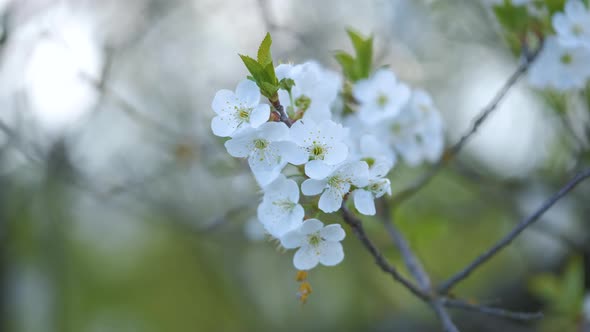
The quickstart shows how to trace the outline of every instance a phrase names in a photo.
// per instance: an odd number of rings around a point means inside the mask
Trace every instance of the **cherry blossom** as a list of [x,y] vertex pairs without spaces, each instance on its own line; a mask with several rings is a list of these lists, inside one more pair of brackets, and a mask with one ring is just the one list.
[[333,266],[338,264],[343,260],[344,256],[343,248],[340,242],[345,238],[345,232],[339,224],[333,224],[325,226],[319,219],[308,219],[298,228],[285,234],[280,240],[283,247],[290,249],[299,248],[295,254],[293,260],[294,266],[299,270],[309,270],[315,267],[319,263],[326,266]]

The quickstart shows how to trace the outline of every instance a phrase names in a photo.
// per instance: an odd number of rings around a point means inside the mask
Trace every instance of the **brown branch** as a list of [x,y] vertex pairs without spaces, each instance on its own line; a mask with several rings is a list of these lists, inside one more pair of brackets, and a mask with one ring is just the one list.
[[459,309],[467,311],[476,312],[492,316],[509,319],[521,321],[528,321],[540,319],[544,316],[542,312],[517,312],[499,308],[473,304],[463,300],[454,299],[446,298],[440,298],[441,302],[445,307]]
[[391,265],[368,237],[360,220],[351,213],[345,205],[347,201],[344,201],[342,205],[341,211],[343,219],[351,228],[356,237],[357,237],[374,258],[377,265],[385,272],[390,275],[393,279],[401,284],[413,294],[417,297],[428,302],[428,296],[410,281],[401,275],[395,267]]
[[581,182],[590,177],[590,168],[589,168],[575,175],[570,181],[557,192],[549,198],[531,215],[519,222],[512,231],[501,239],[485,252],[478,256],[475,260],[462,270],[457,273],[439,286],[438,290],[440,294],[446,294],[459,282],[466,278],[481,265],[493,257],[501,250],[510,244],[520,233],[540,219],[540,217],[556,203],[565,196]]
[[[382,200],[382,207],[381,220],[389,235],[400,252],[407,268],[414,278],[424,294],[433,294],[430,278],[424,269],[420,261],[411,249],[403,234],[398,230],[394,223],[391,213],[391,208],[386,200]],[[446,311],[441,302],[438,298],[431,295],[427,301],[435,312],[443,327],[445,332],[457,332],[459,331]]]

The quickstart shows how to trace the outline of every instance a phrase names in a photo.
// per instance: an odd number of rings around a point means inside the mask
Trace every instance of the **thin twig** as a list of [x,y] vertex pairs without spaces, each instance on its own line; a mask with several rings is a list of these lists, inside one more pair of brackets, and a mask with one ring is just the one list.
[[517,224],[513,230],[495,244],[489,249],[478,257],[471,263],[439,286],[438,290],[440,294],[446,294],[459,282],[466,278],[481,265],[497,254],[501,250],[507,246],[524,230],[538,220],[548,210],[557,202],[566,195],[584,180],[590,177],[590,168],[589,168],[575,175],[570,181],[557,192],[543,203],[534,213]]
[[382,218],[381,219],[384,226],[387,232],[400,252],[407,268],[421,288],[423,292],[429,292],[431,287],[430,278],[423,268],[419,260],[412,251],[408,243],[402,234],[395,225],[389,204],[383,199],[383,210],[381,214]]
[[445,309],[441,301],[442,300],[438,298],[434,298],[429,301],[431,306],[435,312],[441,323],[445,332],[460,332],[453,322],[448,313]]
[[[414,254],[404,236],[397,228],[394,223],[393,217],[391,214],[391,208],[387,201],[383,199],[382,204],[381,220],[388,233],[401,254],[406,266],[418,284],[424,294],[432,294],[432,288],[430,278],[424,269],[418,257]],[[457,332],[459,331],[446,311],[439,299],[435,297],[430,297],[428,302],[433,309],[440,321],[443,327],[445,332]]]
[[412,196],[431,181],[447,163],[455,157],[478,130],[491,113],[494,112],[510,90],[519,80],[524,75],[539,53],[541,49],[540,47],[536,52],[529,57],[524,59],[488,104],[482,110],[473,122],[470,128],[456,143],[446,150],[442,158],[430,168],[431,169],[427,172],[414,183],[398,193],[391,201],[395,207]]
[[416,286],[410,281],[401,275],[394,266],[391,265],[368,237],[362,225],[361,221],[357,218],[349,211],[344,202],[342,206],[341,211],[344,221],[351,227],[354,234],[363,244],[374,258],[377,265],[385,272],[392,276],[393,279],[401,284],[417,297],[426,301],[428,300],[428,296],[425,294]]
[[444,298],[440,298],[443,305],[450,308],[454,308],[468,311],[477,312],[488,315],[493,316],[515,320],[524,321],[528,321],[540,319],[544,316],[542,312],[522,312],[512,311],[504,309],[493,307],[472,304],[463,300]]

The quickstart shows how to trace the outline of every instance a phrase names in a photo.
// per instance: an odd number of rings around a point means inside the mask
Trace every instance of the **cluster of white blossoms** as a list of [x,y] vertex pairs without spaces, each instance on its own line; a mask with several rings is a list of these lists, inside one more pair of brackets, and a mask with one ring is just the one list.
[[391,70],[380,69],[367,78],[348,83],[348,96],[353,106],[344,110],[345,98],[344,79],[337,73],[324,68],[316,62],[307,62],[299,65],[282,64],[274,68],[278,79],[290,79],[294,84],[288,89],[277,90],[278,101],[289,116],[289,121],[279,121],[279,116],[273,116],[272,106],[261,102],[261,90],[255,82],[248,80],[240,82],[235,91],[221,90],[215,96],[211,106],[216,114],[211,123],[213,134],[230,139],[224,143],[228,153],[233,157],[246,158],[253,174],[263,193],[263,198],[257,210],[258,219],[269,235],[279,240],[285,249],[297,249],[293,262],[297,270],[309,270],[319,264],[330,266],[340,263],[344,256],[341,242],[346,234],[339,224],[324,225],[320,220],[306,216],[316,216],[318,212],[331,213],[338,211],[349,196],[359,214],[372,215],[376,213],[374,200],[392,192],[390,182],[387,177],[399,157],[412,167],[425,161],[434,162],[439,159],[443,150],[443,122],[430,97],[424,91],[412,89],[398,80]]
[[564,12],[555,13],[552,18],[552,26],[556,33],[547,37],[542,50],[528,72],[528,81],[537,88],[548,88],[561,91],[584,88],[590,77],[590,11],[581,0],[568,0],[565,5]]

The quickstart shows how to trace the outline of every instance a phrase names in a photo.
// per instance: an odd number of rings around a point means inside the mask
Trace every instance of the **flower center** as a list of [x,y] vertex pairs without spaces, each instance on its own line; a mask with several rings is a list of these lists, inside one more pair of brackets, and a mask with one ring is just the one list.
[[377,105],[382,108],[386,106],[389,100],[389,98],[384,94],[382,93],[378,96],[377,101]]
[[267,146],[268,148],[269,143],[267,140],[263,139],[257,139],[255,140],[254,141],[254,147],[257,149],[261,150],[266,148]]
[[295,203],[285,199],[285,200],[274,201],[273,204],[274,205],[285,211],[289,211],[294,209],[293,208],[297,205]]
[[561,63],[566,64],[571,64],[573,60],[572,54],[566,53],[562,55],[560,59]]
[[294,102],[297,109],[304,111],[306,111],[309,107],[311,103],[311,99],[305,95],[301,95]]
[[314,143],[310,149],[310,151],[312,159],[318,159],[323,160],[324,158],[324,154],[326,153],[326,149],[325,146],[315,143]]
[[309,244],[315,247],[317,247],[321,242],[321,238],[319,234],[318,233],[314,233],[314,234],[309,235],[308,240]]
[[369,167],[371,167],[375,164],[375,160],[376,159],[369,157],[361,159],[366,162]]
[[336,175],[336,176],[329,177],[327,180],[327,184],[331,187],[336,188],[342,187],[341,186],[347,181]]
[[392,130],[395,135],[397,135],[401,134],[402,130],[402,126],[398,123],[394,123],[392,127]]
[[237,108],[237,117],[243,121],[244,121],[248,122],[250,118],[251,109],[243,107],[239,107],[241,108]]
[[579,24],[574,24],[572,27],[572,32],[575,36],[579,36],[583,34],[584,31],[581,25]]

